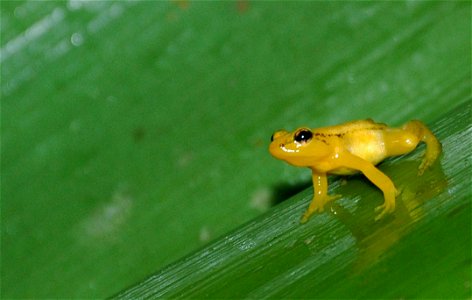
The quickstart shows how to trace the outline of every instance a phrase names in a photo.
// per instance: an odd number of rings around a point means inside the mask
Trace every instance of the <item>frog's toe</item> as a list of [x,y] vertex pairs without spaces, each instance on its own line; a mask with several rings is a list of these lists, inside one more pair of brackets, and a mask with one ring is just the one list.
[[388,214],[392,213],[395,209],[395,205],[393,203],[393,205],[389,203],[384,203],[383,205],[376,207],[375,212],[382,211],[375,217],[375,221],[377,221],[381,219],[387,215]]
[[427,168],[429,168],[432,163],[432,162],[428,161],[430,160],[424,159],[420,165],[418,169],[418,176],[424,175],[423,174]]
[[308,211],[308,210],[303,214],[301,220],[300,218],[300,223],[306,223],[312,215],[316,212],[323,212],[323,207],[320,207],[314,210]]
[[315,199],[313,199],[310,205],[303,215],[300,221],[302,223],[306,223],[311,216],[315,213],[322,213],[324,210],[324,206],[329,202],[336,199],[341,198],[341,195],[337,194],[333,195],[326,195],[322,197]]
[[327,202],[321,201],[315,201],[317,202],[312,202],[312,203],[302,216],[301,220],[299,221],[302,223],[306,223],[311,216],[315,213],[322,213],[324,210],[324,204]]
[[403,191],[403,187],[401,187],[395,190],[395,197],[398,197]]
[[384,217],[386,213],[385,210],[383,211],[375,217],[375,221],[379,221],[380,220]]
[[338,199],[342,197],[342,195],[340,194],[333,194],[335,195],[330,195],[328,196],[328,200],[326,202]]
[[424,172],[433,165],[436,160],[437,156],[427,155],[423,158],[423,159],[419,167],[418,168],[418,176],[424,175],[423,174]]
[[307,222],[310,216],[305,214],[304,214],[300,220],[300,224],[301,223],[303,224]]

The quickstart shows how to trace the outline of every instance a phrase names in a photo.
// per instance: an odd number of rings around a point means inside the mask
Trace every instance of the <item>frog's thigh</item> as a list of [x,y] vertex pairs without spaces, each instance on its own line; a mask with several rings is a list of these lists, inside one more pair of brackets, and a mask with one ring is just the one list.
[[408,130],[400,129],[392,129],[384,132],[383,136],[384,140],[384,143],[386,151],[386,156],[391,156],[402,155],[410,152],[414,150],[420,141],[420,140],[416,134]]

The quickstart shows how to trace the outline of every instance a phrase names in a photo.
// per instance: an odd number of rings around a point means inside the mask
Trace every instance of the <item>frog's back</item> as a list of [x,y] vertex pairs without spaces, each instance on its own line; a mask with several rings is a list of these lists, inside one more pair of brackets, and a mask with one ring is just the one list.
[[[384,131],[388,128],[387,125],[380,123],[376,123],[370,119],[354,121],[334,126],[321,128],[315,130],[315,135],[320,135],[325,137],[333,144],[345,150],[374,164],[377,164],[386,158],[386,152],[384,144]],[[339,174],[344,174],[351,173],[346,170],[340,170]]]
[[343,135],[355,133],[360,131],[373,130],[382,130],[388,127],[382,123],[377,123],[370,119],[366,119],[364,120],[358,120],[345,123],[333,126],[323,127],[315,129],[314,132],[327,135],[343,136]]

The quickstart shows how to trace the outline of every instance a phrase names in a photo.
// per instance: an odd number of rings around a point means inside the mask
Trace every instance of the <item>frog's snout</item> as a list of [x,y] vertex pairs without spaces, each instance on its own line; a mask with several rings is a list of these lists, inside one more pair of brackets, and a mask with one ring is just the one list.
[[285,146],[283,143],[279,143],[278,141],[274,140],[272,140],[269,146],[269,151],[271,154],[273,156],[280,159],[282,155],[283,150]]
[[287,134],[288,132],[285,130],[279,130],[275,132],[274,132],[271,137],[271,142],[272,142],[277,139]]

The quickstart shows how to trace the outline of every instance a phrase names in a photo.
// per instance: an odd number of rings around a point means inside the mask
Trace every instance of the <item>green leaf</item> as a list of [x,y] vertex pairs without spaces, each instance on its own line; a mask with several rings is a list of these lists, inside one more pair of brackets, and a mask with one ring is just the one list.
[[441,164],[420,177],[416,176],[419,163],[419,151],[402,158],[391,160],[381,165],[381,169],[391,176],[402,193],[397,200],[397,209],[394,215],[374,223],[374,207],[382,201],[382,195],[361,178],[340,185],[337,178],[330,192],[343,194],[344,198],[331,205],[330,211],[314,216],[305,226],[299,223],[300,216],[311,199],[312,191],[300,193],[269,212],[202,249],[162,270],[141,283],[123,292],[116,298],[228,298],[364,298],[466,298],[470,296],[470,250],[471,244],[470,157],[472,127],[470,122],[471,106],[469,102],[452,111],[436,122],[433,128],[443,142],[444,153]]
[[[449,289],[450,295],[467,296],[470,291],[470,231],[469,207],[460,205],[470,200],[469,140],[471,85],[471,9],[468,1],[344,2],[294,2],[74,1],[1,1],[1,213],[1,298],[94,298],[111,296],[168,266],[161,273],[170,295],[215,296],[313,295],[306,288],[322,295],[345,296],[442,295]],[[367,117],[394,126],[418,118],[436,130],[445,147],[441,168],[416,178],[418,148],[414,155],[387,162],[380,167],[397,183],[405,186],[395,218],[373,223],[373,208],[381,202],[381,193],[359,177],[349,178],[346,185],[333,176],[331,187],[345,196],[332,205],[337,214],[323,213],[302,227],[297,222],[311,195],[310,187],[294,199],[274,205],[311,184],[309,170],[294,168],[272,158],[266,151],[271,134],[279,128],[319,127]],[[200,255],[207,259],[201,270],[188,269],[188,279],[168,273]],[[403,287],[388,279],[405,277]],[[238,273],[230,270],[239,265],[246,268]],[[158,282],[155,276],[143,284]],[[159,286],[147,291],[157,293]],[[199,277],[211,271],[211,277]]]

